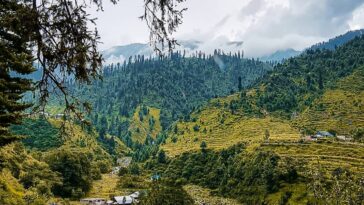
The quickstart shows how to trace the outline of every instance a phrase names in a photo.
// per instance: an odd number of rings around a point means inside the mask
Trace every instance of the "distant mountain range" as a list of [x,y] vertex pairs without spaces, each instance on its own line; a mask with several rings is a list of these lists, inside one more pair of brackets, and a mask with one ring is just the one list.
[[314,45],[309,48],[307,48],[313,50],[318,49],[322,49],[335,50],[335,48],[341,46],[356,37],[361,36],[364,34],[364,29],[360,29],[362,30],[358,30],[350,31],[342,35],[336,36],[338,37],[333,38],[328,41],[319,43]]
[[[118,63],[122,62],[132,56],[142,55],[147,56],[154,56],[155,54],[152,47],[148,44],[136,43],[120,46],[115,46],[101,52],[105,60],[105,65],[113,63]],[[192,40],[187,41],[178,41],[179,45],[176,46],[175,50],[182,51],[186,52],[185,53],[187,57],[197,52],[202,51],[208,53],[212,53],[216,49],[220,49],[224,51],[235,52],[243,50],[243,41],[231,41],[215,42],[217,46],[213,48],[200,41]]]
[[[109,49],[103,51],[102,53],[105,60],[105,64],[108,64],[122,62],[132,56],[141,55],[147,56],[151,56],[155,55],[152,48],[147,44],[135,43],[122,46],[116,46]],[[337,47],[342,45],[358,36],[364,35],[364,29],[359,30],[351,31],[344,34],[331,39],[327,41],[316,44],[304,50],[313,49],[326,49],[333,50]],[[214,52],[211,48],[203,42],[199,41],[189,40],[191,41],[180,41],[180,46],[177,46],[176,50],[185,51],[187,55],[200,51],[209,52]],[[285,59],[297,56],[302,53],[302,51],[298,51],[291,48],[280,50],[276,51],[272,54],[261,57],[260,56],[260,60],[268,62],[268,61],[272,61],[279,62]],[[233,42],[221,42],[217,43],[217,47],[213,49],[221,49],[227,52],[236,52],[239,50],[243,50],[242,46],[244,42],[240,41],[235,41]]]
[[297,56],[302,53],[302,51],[298,51],[291,48],[289,49],[283,50],[279,50],[270,55],[266,56],[263,56],[263,57],[259,59],[266,62],[279,62],[285,59]]

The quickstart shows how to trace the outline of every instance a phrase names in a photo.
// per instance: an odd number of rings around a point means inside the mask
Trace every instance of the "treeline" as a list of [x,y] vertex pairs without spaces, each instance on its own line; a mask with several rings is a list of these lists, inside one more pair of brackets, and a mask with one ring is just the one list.
[[235,198],[242,202],[249,204],[263,204],[267,195],[278,191],[282,183],[294,183],[298,178],[298,174],[294,167],[281,160],[279,156],[271,152],[267,152],[259,151],[253,154],[247,154],[243,145],[240,144],[218,152],[211,151],[202,146],[201,152],[191,153],[185,153],[170,162],[163,176],[172,179],[178,184],[182,184],[191,183],[215,190],[215,193],[224,197]]
[[[161,57],[152,59],[141,56],[137,56],[130,58],[122,64],[109,65],[104,68],[102,81],[95,81],[92,85],[75,88],[76,95],[82,98],[87,98],[93,104],[93,114],[89,117],[99,132],[102,128],[107,133],[120,137],[126,134],[128,126],[128,119],[132,114],[137,106],[142,104],[146,106],[155,107],[161,109],[161,114],[160,119],[162,127],[165,129],[174,121],[187,115],[197,107],[201,105],[209,99],[219,96],[223,96],[243,88],[249,85],[256,79],[263,75],[272,68],[270,65],[253,59],[244,59],[241,53],[232,54],[226,54],[221,51],[216,50],[214,55],[207,55],[201,52],[198,53],[192,57],[187,58],[183,53],[177,52],[168,57]],[[75,87],[71,81],[69,87]]]
[[364,37],[358,37],[334,51],[326,50],[308,50],[300,56],[290,59],[281,64],[276,65],[274,70],[269,72],[258,80],[248,89],[242,91],[239,100],[232,101],[230,106],[232,111],[242,110],[246,113],[261,115],[268,113],[275,113],[282,117],[289,118],[296,113],[302,111],[306,108],[311,105],[313,101],[322,95],[324,91],[335,86],[338,80],[351,74],[364,65]]

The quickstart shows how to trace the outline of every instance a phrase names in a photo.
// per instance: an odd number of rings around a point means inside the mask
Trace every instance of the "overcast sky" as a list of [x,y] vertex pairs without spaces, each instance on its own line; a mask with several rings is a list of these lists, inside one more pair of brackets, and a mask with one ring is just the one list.
[[[196,40],[203,41],[206,50],[218,47],[220,42],[233,41],[244,41],[243,48],[247,56],[261,56],[277,50],[290,48],[301,50],[308,46],[354,29],[364,28],[364,0],[187,0],[184,4],[188,9],[185,13],[184,21],[175,36],[179,40]],[[113,46],[139,42],[148,43],[148,31],[144,22],[137,19],[143,12],[143,0],[120,0],[116,6],[104,1],[104,12],[97,12],[91,9],[92,16],[97,17],[97,26],[100,33],[102,42],[101,49],[106,49]]]

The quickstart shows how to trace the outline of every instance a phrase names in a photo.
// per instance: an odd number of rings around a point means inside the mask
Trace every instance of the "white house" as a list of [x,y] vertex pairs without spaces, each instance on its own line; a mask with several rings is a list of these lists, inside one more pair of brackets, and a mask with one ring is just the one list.
[[106,204],[106,200],[102,198],[84,198],[86,199],[81,199],[80,202],[81,204],[86,205],[104,205]]
[[131,197],[134,199],[138,199],[140,195],[140,192],[138,191],[136,192],[135,192],[129,195]]
[[116,196],[114,197],[115,203],[113,204],[120,205],[131,205],[133,202],[133,198],[130,196]]

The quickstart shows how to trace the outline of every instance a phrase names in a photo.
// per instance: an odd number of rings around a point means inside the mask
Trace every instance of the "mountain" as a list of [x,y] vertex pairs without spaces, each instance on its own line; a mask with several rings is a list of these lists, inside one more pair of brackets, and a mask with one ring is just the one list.
[[325,49],[332,50],[336,49],[336,47],[342,46],[356,37],[359,37],[363,35],[364,33],[364,29],[359,29],[361,30],[348,31],[347,33],[343,34],[324,42],[319,43],[310,47],[309,49],[313,50],[318,49]]
[[[95,124],[98,130],[120,137],[126,137],[125,142],[131,136],[141,136],[135,132],[150,133],[150,137],[156,138],[156,133],[147,126],[149,122],[145,124],[143,120],[151,120],[150,123],[159,122],[163,129],[167,129],[172,122],[178,119],[186,117],[192,111],[203,104],[209,99],[219,96],[224,96],[239,89],[248,86],[271,69],[271,65],[252,59],[242,59],[240,53],[232,55],[228,55],[218,52],[213,56],[200,53],[196,57],[186,58],[183,54],[178,52],[167,58],[147,59],[142,56],[134,58],[132,62],[126,62],[122,65],[108,66],[104,69],[103,77],[103,81],[98,81],[89,86],[77,87],[74,91],[76,95],[89,100],[93,106],[94,113],[91,117],[92,122]],[[146,126],[130,129],[134,122],[137,124],[143,124]],[[143,142],[147,135],[143,135],[144,138],[136,137],[138,142]],[[139,106],[144,106],[143,112],[135,111]],[[149,111],[154,113],[153,116],[148,116]],[[70,87],[76,87],[71,84]],[[147,132],[141,130],[147,130]]]
[[[155,57],[155,53],[150,45],[146,44],[138,43],[133,43],[135,44],[131,44],[120,46],[115,46],[109,49],[105,50],[101,52],[105,60],[105,65],[109,64],[114,63],[114,64],[121,63],[130,58],[135,56],[142,55],[146,57]],[[185,50],[190,55],[193,51],[197,51],[201,43],[202,42],[190,40],[192,41],[181,41],[177,42],[181,45],[177,45],[176,50],[182,51]]]
[[[175,52],[179,51],[185,53],[185,56],[190,56],[195,55],[200,52],[204,52],[207,54],[213,54],[215,50],[221,50],[227,53],[241,52],[243,43],[242,41],[229,41],[225,40],[216,40],[216,42],[210,43],[212,42],[207,43],[199,41],[194,40],[190,40],[178,41],[179,46],[178,44],[174,49]],[[154,52],[152,47],[147,44],[136,43],[120,46],[115,46],[109,49],[105,50],[101,52],[105,60],[105,65],[112,64],[122,63],[132,57],[139,55],[143,55],[146,57],[156,57],[156,53]]]
[[[171,160],[165,169],[164,174],[180,183],[197,185],[213,190],[216,195],[236,199],[243,204],[282,204],[282,200],[287,204],[307,204],[315,200],[330,201],[333,197],[314,198],[312,193],[318,193],[310,188],[313,184],[335,179],[335,173],[345,170],[353,174],[352,182],[362,193],[361,185],[353,178],[362,179],[364,169],[364,149],[361,142],[364,142],[364,89],[363,85],[364,73],[364,37],[358,37],[339,47],[335,50],[309,50],[298,56],[278,64],[269,72],[247,88],[230,96],[213,99],[207,104],[194,111],[188,119],[176,121],[167,132],[168,138],[161,148]],[[304,140],[307,135],[312,135],[321,130],[327,130],[336,135],[353,137],[355,141],[343,142],[332,138],[315,141]],[[318,173],[322,174],[319,181],[315,177]],[[362,202],[362,198],[356,198],[358,203]],[[338,179],[337,183],[343,183]]]
[[281,62],[283,60],[293,57],[297,56],[302,53],[300,52],[302,51],[297,51],[293,49],[287,49],[285,50],[279,50],[270,55],[261,57],[260,60],[267,62]]
[[240,142],[260,142],[265,131],[269,129],[271,141],[298,141],[301,134],[311,134],[318,130],[327,130],[338,135],[353,136],[364,127],[364,105],[362,100],[364,96],[364,88],[362,84],[364,68],[364,36],[353,40],[334,51],[326,50],[310,50],[297,57],[289,59],[282,64],[278,64],[274,69],[259,79],[248,88],[234,95],[211,100],[207,105],[193,112],[189,120],[183,120],[174,124],[169,131],[169,139],[167,144],[163,145],[163,149],[173,156],[178,155],[184,152],[199,149],[199,144],[204,140],[212,149],[220,149],[228,147]]

